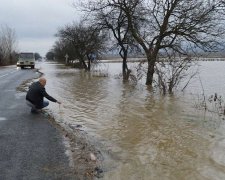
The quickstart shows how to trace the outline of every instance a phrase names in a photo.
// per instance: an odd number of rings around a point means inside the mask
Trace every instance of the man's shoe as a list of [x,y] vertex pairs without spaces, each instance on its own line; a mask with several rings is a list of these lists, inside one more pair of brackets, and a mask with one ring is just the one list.
[[31,113],[34,114],[39,114],[39,112],[37,110],[31,109]]

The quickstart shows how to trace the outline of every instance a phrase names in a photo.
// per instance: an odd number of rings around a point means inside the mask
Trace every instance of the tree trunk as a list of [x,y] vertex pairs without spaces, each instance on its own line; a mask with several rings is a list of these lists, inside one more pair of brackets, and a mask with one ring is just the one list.
[[88,68],[85,62],[85,60],[82,60],[82,63],[85,70],[88,70]]
[[148,64],[148,68],[147,72],[146,85],[152,86],[153,82],[153,77],[155,69],[154,70],[156,60],[156,56],[150,55],[147,56]]
[[79,59],[79,60],[81,68],[84,68],[86,71],[88,69],[87,64],[86,64],[84,59],[82,58]]
[[129,76],[128,71],[129,70],[127,66],[127,54],[128,54],[127,50],[123,47],[122,47],[119,53],[122,59],[123,59],[122,66],[122,70],[123,78],[124,80],[128,80]]
[[127,57],[124,57],[123,59],[122,68],[123,74],[123,78],[124,80],[128,80],[129,77],[128,72],[127,61]]
[[90,71],[91,67],[91,60],[92,59],[88,58],[88,64],[87,71]]
[[122,71],[124,75],[126,73],[127,65],[126,59],[123,59],[122,67]]

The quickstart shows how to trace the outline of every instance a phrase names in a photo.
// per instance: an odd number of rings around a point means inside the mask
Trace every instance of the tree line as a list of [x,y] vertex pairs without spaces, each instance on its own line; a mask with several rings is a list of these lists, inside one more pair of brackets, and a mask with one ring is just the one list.
[[[16,34],[15,30],[11,28],[7,25],[6,24],[4,25],[0,25],[0,66],[8,65],[12,65],[17,63],[19,54],[17,47],[17,41]],[[35,58],[35,60],[42,58],[39,53],[35,52],[34,54]]]
[[6,25],[1,25],[0,28],[0,65],[4,65],[15,64],[16,62],[16,38],[15,31],[13,29]]
[[[57,59],[65,59],[65,54],[68,54],[70,58],[79,60],[83,68],[90,70],[90,55],[94,53],[99,56],[103,53],[116,50],[122,59],[122,65],[123,77],[127,78],[130,72],[127,65],[127,57],[133,53],[143,53],[147,60],[146,79],[146,85],[152,86],[155,81],[154,75],[157,75],[157,85],[166,91],[172,92],[173,89],[184,75],[180,75],[190,67],[191,61],[195,57],[203,52],[215,52],[224,50],[224,37],[225,33],[224,10],[225,0],[188,0],[95,0],[89,0],[84,3],[75,4],[75,6],[80,8],[85,14],[81,22],[68,25],[59,29],[56,35],[58,39],[50,53]],[[159,62],[159,57],[166,58],[168,63],[166,65],[169,68],[164,68],[166,63]],[[172,72],[170,77],[166,77],[163,69],[168,70]],[[85,60],[88,60],[88,65]]]

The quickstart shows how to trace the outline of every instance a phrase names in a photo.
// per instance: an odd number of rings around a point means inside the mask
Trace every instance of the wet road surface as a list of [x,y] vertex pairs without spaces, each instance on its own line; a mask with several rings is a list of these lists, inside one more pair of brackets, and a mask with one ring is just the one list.
[[59,131],[52,126],[48,121],[47,117],[42,114],[34,115],[30,113],[30,111],[25,102],[25,93],[19,92],[15,89],[24,81],[32,78],[36,78],[40,75],[34,70],[28,69],[22,70],[18,69],[14,66],[9,66],[11,67],[0,68],[0,180],[28,180],[39,179],[43,180],[48,179],[75,179],[70,170],[68,158],[65,153],[65,148],[63,142],[63,138]]

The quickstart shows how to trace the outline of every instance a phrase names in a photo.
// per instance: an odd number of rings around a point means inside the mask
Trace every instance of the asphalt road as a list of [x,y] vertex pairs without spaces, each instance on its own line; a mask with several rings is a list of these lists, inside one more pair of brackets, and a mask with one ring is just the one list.
[[65,153],[65,148],[63,142],[63,138],[59,131],[52,126],[48,121],[47,117],[42,114],[31,114],[30,109],[25,102],[25,93],[17,92],[16,88],[25,80],[38,77],[38,73],[35,72],[35,70],[27,69],[24,70],[18,69],[14,66],[4,68],[0,67],[0,180],[61,180],[59,179],[65,180],[76,179],[72,174],[69,165],[69,160]]

